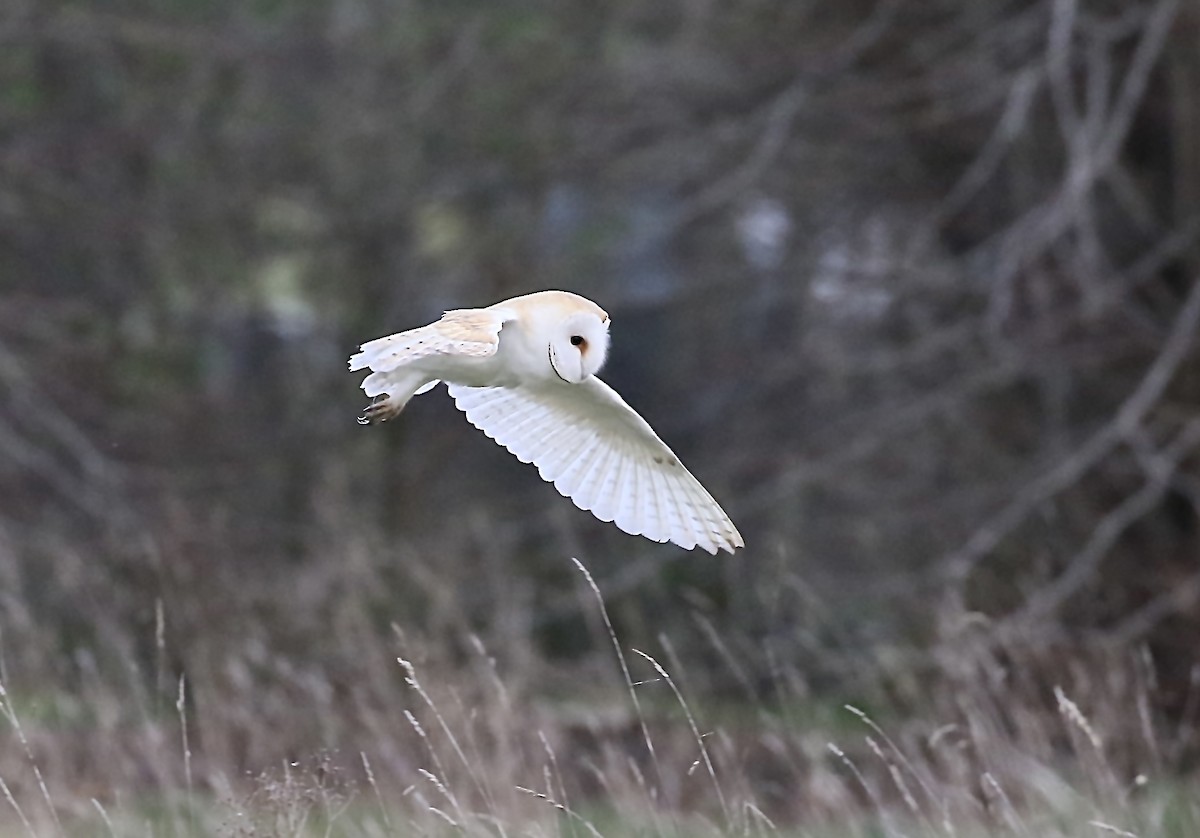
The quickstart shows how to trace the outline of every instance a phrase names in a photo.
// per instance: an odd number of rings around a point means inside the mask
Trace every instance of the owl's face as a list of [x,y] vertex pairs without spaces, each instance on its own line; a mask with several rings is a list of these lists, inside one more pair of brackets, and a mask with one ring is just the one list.
[[598,372],[604,363],[609,343],[607,314],[601,316],[590,311],[572,313],[556,323],[551,330],[548,352],[550,363],[557,376],[568,383],[579,383]]

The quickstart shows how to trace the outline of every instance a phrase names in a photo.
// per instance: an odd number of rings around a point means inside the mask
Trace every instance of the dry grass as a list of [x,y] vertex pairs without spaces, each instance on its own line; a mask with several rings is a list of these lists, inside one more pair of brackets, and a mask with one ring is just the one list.
[[[667,637],[655,651],[628,648],[609,619],[599,586],[580,564],[581,585],[611,644],[608,651],[565,666],[513,655],[494,655],[480,638],[468,637],[459,656],[433,652],[439,644],[410,638],[397,628],[360,651],[365,667],[340,684],[292,673],[291,691],[253,680],[246,695],[227,671],[200,671],[166,686],[174,701],[98,679],[75,694],[30,695],[7,673],[1,706],[8,725],[0,758],[4,835],[345,836],[406,835],[700,836],[711,835],[900,836],[1193,836],[1200,833],[1200,788],[1185,768],[1200,696],[1186,696],[1182,712],[1165,713],[1149,658],[1065,648],[1050,652],[1018,639],[998,648],[984,625],[941,647],[936,656],[892,666],[866,654],[860,666],[874,673],[854,706],[794,691],[795,673],[783,673],[758,703],[690,693]],[[254,756],[270,736],[280,737],[277,760],[255,766],[235,752],[238,741]]]

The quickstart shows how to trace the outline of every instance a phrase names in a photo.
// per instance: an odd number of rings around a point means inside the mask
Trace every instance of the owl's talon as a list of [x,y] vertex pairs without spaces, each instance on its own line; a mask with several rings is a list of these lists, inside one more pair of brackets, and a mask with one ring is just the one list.
[[381,395],[365,408],[362,415],[358,419],[358,423],[365,425],[381,422],[385,422],[393,418],[400,413],[402,407],[395,405],[388,395]]

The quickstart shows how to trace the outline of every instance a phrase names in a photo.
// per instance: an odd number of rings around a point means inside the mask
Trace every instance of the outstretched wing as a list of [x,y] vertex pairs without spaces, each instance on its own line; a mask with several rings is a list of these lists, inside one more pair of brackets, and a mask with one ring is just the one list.
[[543,479],[553,483],[559,492],[603,521],[613,521],[622,531],[660,542],[670,541],[688,550],[697,546],[711,553],[743,546],[744,541],[725,512],[640,415],[600,379],[592,377],[577,385],[548,385],[544,387],[496,388],[448,384],[448,390],[470,422],[522,461],[536,464]]
[[419,362],[432,356],[486,357],[495,354],[499,343],[499,334],[505,322],[513,319],[513,314],[505,309],[490,308],[447,311],[441,319],[432,324],[367,342],[349,360],[349,370],[371,369],[361,385],[365,393],[374,400],[359,421],[365,424],[378,421],[386,421],[396,416],[413,396],[426,392],[438,383],[435,373],[431,376],[428,365]]

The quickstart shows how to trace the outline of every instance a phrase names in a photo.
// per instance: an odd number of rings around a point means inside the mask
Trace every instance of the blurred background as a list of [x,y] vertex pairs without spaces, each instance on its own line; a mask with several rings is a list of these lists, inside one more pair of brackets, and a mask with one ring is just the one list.
[[[887,805],[822,750],[861,708],[905,742],[958,724],[961,754],[1000,753],[1002,736],[1049,766],[1075,741],[1060,730],[1064,694],[1108,734],[1105,767],[1122,789],[1140,775],[1194,783],[1200,624],[1200,346],[1200,9],[1177,0],[844,0],[419,2],[415,0],[173,0],[164,3],[7,0],[0,15],[0,656],[0,776],[11,791],[4,817],[58,831],[96,815],[174,798],[269,801],[394,799],[417,810],[544,818],[548,801],[511,788],[637,811],[757,811],[772,824]],[[604,376],[653,425],[732,515],[748,545],[734,557],[693,554],[628,536],[591,518],[465,422],[441,389],[412,403],[398,422],[364,429],[354,422],[365,401],[344,361],[359,342],[544,287],[584,293],[611,313],[613,348]],[[595,593],[571,558],[591,571],[630,671],[623,675]],[[1020,760],[983,766],[993,777],[1021,776]],[[983,797],[973,761],[962,794]]]

